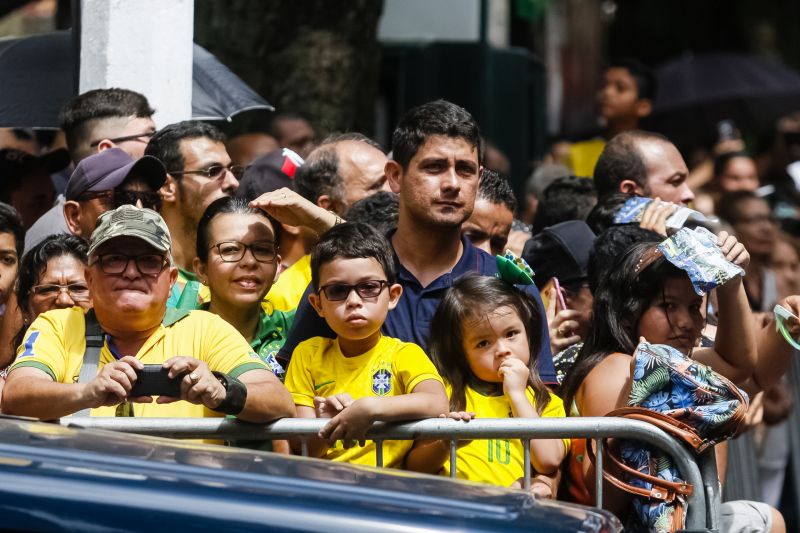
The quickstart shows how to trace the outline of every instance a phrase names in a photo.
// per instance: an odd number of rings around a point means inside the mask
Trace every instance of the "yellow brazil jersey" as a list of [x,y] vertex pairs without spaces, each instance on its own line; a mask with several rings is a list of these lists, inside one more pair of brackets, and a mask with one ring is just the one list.
[[567,165],[575,176],[592,178],[595,166],[606,144],[605,139],[598,138],[575,143],[570,146],[569,156],[567,161]]
[[[269,369],[252,350],[248,343],[232,326],[216,315],[203,311],[191,311],[175,315],[176,321],[166,320],[146,342],[135,356],[145,364],[161,364],[171,357],[179,355],[191,356],[206,362],[212,371],[218,371],[236,377],[252,369]],[[33,367],[42,370],[59,383],[74,383],[78,381],[85,351],[85,325],[83,309],[76,307],[72,308],[49,311],[38,316],[31,325],[27,332],[11,370],[22,367]],[[222,417],[226,415],[185,401],[166,404],[151,404],[133,403],[133,417]],[[115,351],[107,338],[101,350],[98,368],[116,360]],[[115,416],[117,406],[105,406],[90,410],[90,416]]]
[[[501,486],[508,486],[524,476],[524,451],[521,439],[490,439],[488,440],[474,440],[458,449],[457,454],[456,469],[458,478]],[[466,405],[465,411],[476,413],[476,419],[497,418],[512,418],[511,404],[506,396],[486,396],[468,387],[465,389]],[[562,400],[550,392],[550,401],[541,414],[542,418],[557,417],[566,417]],[[535,408],[534,389],[527,387],[527,397]],[[447,459],[440,474],[449,475],[451,462]],[[570,439],[563,439],[565,453],[569,451]]]
[[311,281],[310,255],[306,254],[287,269],[280,273],[278,279],[267,294],[262,305],[268,313],[267,306],[271,303],[275,309],[283,311],[290,311],[297,308],[307,287]]
[[[286,376],[285,383],[292,395],[296,405],[313,407],[313,396],[327,397],[342,393],[349,393],[354,400],[370,396],[388,397],[411,393],[418,384],[426,380],[442,381],[432,362],[418,345],[383,336],[374,348],[363,354],[353,357],[345,357],[340,350],[337,339],[315,337],[300,343],[294,351]],[[327,451],[325,458],[337,461],[369,465],[376,465],[375,442],[367,441],[363,447],[357,446],[345,450],[339,441]],[[411,447],[413,441],[385,441],[383,445],[384,466],[399,467],[405,455]]]

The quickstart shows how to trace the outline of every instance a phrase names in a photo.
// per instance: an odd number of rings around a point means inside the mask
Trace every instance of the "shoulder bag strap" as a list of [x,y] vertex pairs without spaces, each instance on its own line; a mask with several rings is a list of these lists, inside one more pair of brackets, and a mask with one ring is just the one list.
[[[97,374],[99,364],[100,354],[104,341],[104,335],[93,310],[89,310],[85,315],[85,328],[86,346],[78,382],[81,383],[86,383],[92,380]],[[74,414],[74,416],[89,416],[90,409],[84,409]]]
[[704,450],[704,441],[695,431],[692,427],[672,417],[653,410],[641,407],[630,406],[617,409],[608,413],[606,416],[615,417],[621,417],[643,421],[651,424],[661,429],[674,437],[678,438],[690,446],[697,452]]

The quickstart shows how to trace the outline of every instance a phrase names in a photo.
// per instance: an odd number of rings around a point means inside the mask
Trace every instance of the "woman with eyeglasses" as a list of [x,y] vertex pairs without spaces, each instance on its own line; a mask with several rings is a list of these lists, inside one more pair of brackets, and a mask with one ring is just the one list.
[[282,381],[285,372],[275,357],[284,342],[294,317],[294,311],[286,312],[262,307],[262,301],[276,279],[280,260],[278,249],[279,234],[275,231],[281,226],[260,209],[249,207],[246,199],[223,197],[211,203],[204,213],[198,225],[196,253],[194,268],[201,282],[209,287],[211,300],[200,307],[220,316],[236,328],[250,343],[253,349],[272,369]]
[[16,346],[20,343],[28,326],[39,314],[54,309],[60,309],[78,306],[86,310],[92,307],[91,295],[85,281],[84,272],[88,259],[87,255],[88,245],[82,238],[69,234],[50,235],[26,253],[21,259],[17,289],[17,301],[23,315],[24,324],[17,337]]

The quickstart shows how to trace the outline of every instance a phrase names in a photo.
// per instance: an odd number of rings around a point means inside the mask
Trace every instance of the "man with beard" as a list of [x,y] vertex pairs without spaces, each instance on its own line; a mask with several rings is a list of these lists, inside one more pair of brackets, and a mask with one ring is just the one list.
[[197,228],[200,219],[207,206],[216,199],[231,195],[238,187],[243,168],[234,166],[226,150],[224,134],[214,126],[198,121],[185,121],[167,126],[155,134],[148,145],[145,153],[156,157],[164,163],[167,171],[167,181],[161,189],[162,203],[161,213],[173,237],[172,255],[179,272],[178,280],[173,287],[168,304],[169,307],[193,308],[197,301],[203,302],[209,299],[207,288],[201,286],[192,269],[192,262],[195,255]]
[[[399,195],[399,216],[397,229],[389,235],[398,268],[398,281],[403,287],[403,293],[396,307],[390,311],[382,328],[383,334],[425,347],[429,336],[430,321],[441,299],[455,280],[468,273],[494,276],[497,272],[495,257],[474,247],[467,238],[461,236],[461,226],[472,214],[482,169],[479,161],[480,137],[478,124],[466,110],[450,102],[439,100],[413,108],[401,120],[393,134],[392,143],[393,160],[387,162],[385,172],[392,191]],[[301,341],[316,336],[334,337],[333,333],[304,299],[298,309],[293,328],[278,357],[287,364],[295,347]],[[555,383],[549,342],[543,342],[538,357],[539,373],[545,383]],[[538,291],[533,284],[524,288],[536,299],[543,317],[544,311]],[[543,321],[541,339],[549,339],[547,328]]]

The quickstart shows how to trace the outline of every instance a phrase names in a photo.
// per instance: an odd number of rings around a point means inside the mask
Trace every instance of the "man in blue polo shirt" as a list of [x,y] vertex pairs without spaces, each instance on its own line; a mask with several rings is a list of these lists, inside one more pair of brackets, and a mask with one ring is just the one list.
[[[430,331],[430,321],[441,299],[454,280],[467,273],[494,275],[497,271],[494,257],[476,248],[466,239],[461,237],[461,225],[472,213],[481,173],[479,158],[481,141],[478,126],[473,117],[464,109],[447,101],[440,100],[413,108],[401,120],[392,136],[392,159],[386,165],[386,175],[392,190],[399,195],[399,217],[396,231],[389,234],[397,263],[398,281],[403,285],[404,291],[396,308],[390,311],[382,329],[386,335],[426,347]],[[298,308],[293,327],[278,357],[287,364],[295,347],[304,340],[316,336],[335,336],[304,298]],[[544,341],[538,359],[539,373],[545,383],[556,383],[549,343]],[[526,287],[538,303],[543,317],[544,309],[536,286]],[[543,320],[542,339],[549,340],[547,327]]]

